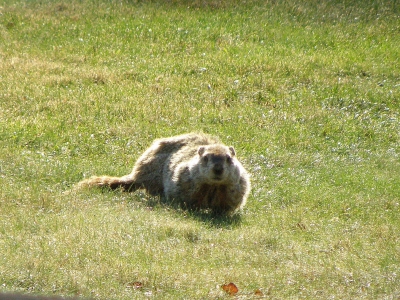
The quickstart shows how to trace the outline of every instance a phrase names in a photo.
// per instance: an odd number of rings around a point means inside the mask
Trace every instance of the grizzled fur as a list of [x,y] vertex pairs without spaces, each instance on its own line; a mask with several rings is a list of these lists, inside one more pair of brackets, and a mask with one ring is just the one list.
[[143,187],[150,195],[160,195],[171,201],[177,201],[184,207],[196,209],[210,209],[219,213],[231,214],[245,205],[250,189],[249,175],[237,159],[234,147],[227,147],[214,138],[203,134],[190,133],[183,135],[155,140],[151,146],[147,149],[137,161],[131,173],[121,177],[97,176],[81,181],[78,186],[107,186],[113,189],[120,187],[127,191],[133,191]]

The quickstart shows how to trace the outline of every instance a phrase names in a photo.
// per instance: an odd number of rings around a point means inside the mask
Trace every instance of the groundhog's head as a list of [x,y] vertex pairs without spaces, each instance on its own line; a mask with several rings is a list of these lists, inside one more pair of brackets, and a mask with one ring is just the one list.
[[235,159],[235,151],[233,147],[229,147],[221,145],[209,145],[199,147],[198,152],[199,157],[200,155],[200,169],[203,176],[207,178],[210,182],[215,183],[223,183],[232,176],[232,173],[235,169],[234,161]]

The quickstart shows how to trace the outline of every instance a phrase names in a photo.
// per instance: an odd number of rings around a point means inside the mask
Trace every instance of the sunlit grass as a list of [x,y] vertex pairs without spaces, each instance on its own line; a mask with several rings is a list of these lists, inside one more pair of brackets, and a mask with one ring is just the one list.
[[[185,298],[224,298],[222,284],[233,282],[239,287],[238,296],[252,298],[258,289],[269,298],[384,298],[391,299],[399,296],[399,197],[400,193],[399,140],[399,32],[398,5],[373,1],[318,2],[212,1],[174,1],[170,2],[110,1],[63,2],[43,1],[3,1],[0,5],[0,290],[26,293],[72,295],[105,299],[125,299],[153,297],[158,299]],[[231,219],[178,210],[140,192],[133,194],[102,191],[71,192],[72,186],[83,178],[96,174],[123,175],[129,173],[135,161],[153,139],[191,131],[201,131],[219,136],[224,143],[234,146],[241,160],[252,175],[252,193],[242,214]]]

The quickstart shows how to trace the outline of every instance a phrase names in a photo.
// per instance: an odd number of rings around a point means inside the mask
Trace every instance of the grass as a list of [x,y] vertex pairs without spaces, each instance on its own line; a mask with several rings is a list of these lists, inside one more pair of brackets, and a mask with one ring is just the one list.
[[[238,298],[255,298],[257,289],[267,298],[342,299],[397,299],[400,295],[400,237],[399,88],[400,27],[398,2],[385,1],[187,1],[14,1],[2,0],[0,6],[0,290],[106,299],[156,298],[161,299],[200,299],[229,297],[220,286],[232,282],[238,286]],[[97,174],[122,175],[129,173],[136,159],[153,139],[191,131],[202,131],[219,136],[226,144],[233,145],[252,177],[252,193],[243,213],[231,219],[177,210],[141,192],[133,194],[98,191],[64,193],[82,178]]]

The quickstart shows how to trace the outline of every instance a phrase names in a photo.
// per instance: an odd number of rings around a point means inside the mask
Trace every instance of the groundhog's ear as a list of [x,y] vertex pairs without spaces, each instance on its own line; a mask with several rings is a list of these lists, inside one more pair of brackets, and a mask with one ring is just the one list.
[[201,146],[200,148],[199,146],[198,152],[199,156],[202,156],[203,155],[205,151],[205,147]]
[[235,150],[231,145],[229,148],[229,149],[232,156],[235,156],[236,155]]

